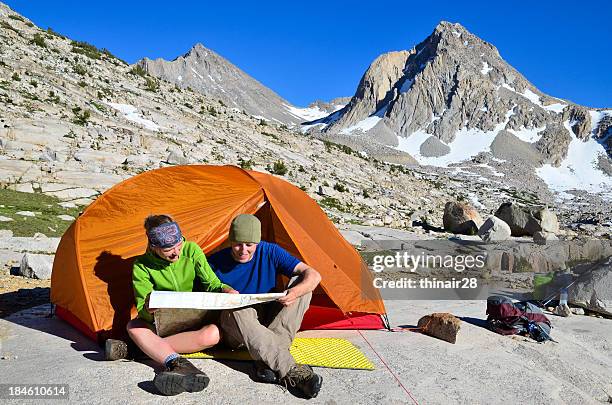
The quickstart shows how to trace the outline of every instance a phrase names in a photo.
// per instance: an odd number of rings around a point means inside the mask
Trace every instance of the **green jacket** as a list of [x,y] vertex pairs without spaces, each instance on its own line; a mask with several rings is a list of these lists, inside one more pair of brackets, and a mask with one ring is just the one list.
[[208,263],[205,255],[199,246],[194,242],[184,241],[179,258],[175,263],[167,261],[148,251],[136,259],[133,265],[133,272],[132,276],[136,305],[140,318],[148,322],[153,322],[153,316],[144,307],[145,299],[153,290],[160,291],[170,291],[187,292],[192,291],[195,277],[199,278],[205,291],[214,292],[221,292],[223,288],[228,286],[222,283],[215,274]]

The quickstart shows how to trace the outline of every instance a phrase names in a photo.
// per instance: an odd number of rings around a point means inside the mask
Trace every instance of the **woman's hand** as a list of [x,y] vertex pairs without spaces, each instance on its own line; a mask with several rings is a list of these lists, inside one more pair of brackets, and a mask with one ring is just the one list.
[[148,312],[152,314],[159,309],[155,308],[149,308],[149,304],[150,298],[151,293],[149,293],[146,298],[144,303],[144,307],[147,311]]
[[227,286],[229,287],[224,287],[222,290],[222,292],[232,294],[239,294],[239,292],[238,291],[233,289],[234,288]]

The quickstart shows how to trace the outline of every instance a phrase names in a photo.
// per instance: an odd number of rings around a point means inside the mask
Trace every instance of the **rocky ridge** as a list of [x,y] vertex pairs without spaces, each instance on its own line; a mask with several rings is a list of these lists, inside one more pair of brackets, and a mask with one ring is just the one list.
[[229,107],[245,111],[251,115],[274,121],[282,124],[295,125],[305,120],[300,114],[300,109],[294,107],[287,101],[218,54],[198,43],[184,55],[171,61],[167,61],[160,58],[153,60],[145,57],[136,64],[150,75],[172,82],[183,89],[190,88],[211,98],[221,100]]

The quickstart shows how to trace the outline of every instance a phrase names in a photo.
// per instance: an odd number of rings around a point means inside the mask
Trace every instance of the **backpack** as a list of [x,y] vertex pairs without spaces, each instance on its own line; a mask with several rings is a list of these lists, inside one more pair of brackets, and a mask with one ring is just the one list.
[[504,335],[527,334],[535,340],[541,342],[548,340],[553,340],[550,336],[551,324],[549,320],[544,314],[539,307],[529,302],[518,302],[514,303],[511,299],[501,296],[490,296],[487,300],[487,320],[489,328],[496,333]]

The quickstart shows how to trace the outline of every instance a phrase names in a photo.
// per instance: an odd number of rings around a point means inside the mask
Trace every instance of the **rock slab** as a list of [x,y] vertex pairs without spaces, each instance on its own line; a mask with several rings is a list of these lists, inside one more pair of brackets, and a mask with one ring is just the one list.
[[608,315],[612,315],[612,260],[608,260],[602,267],[582,276],[584,279],[579,281],[569,288],[568,301],[575,305],[583,307],[592,311]]

